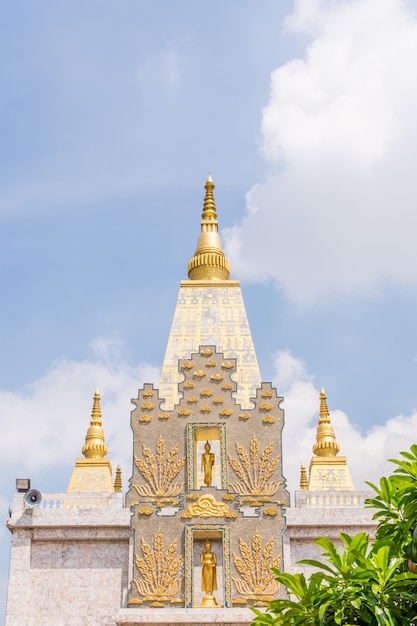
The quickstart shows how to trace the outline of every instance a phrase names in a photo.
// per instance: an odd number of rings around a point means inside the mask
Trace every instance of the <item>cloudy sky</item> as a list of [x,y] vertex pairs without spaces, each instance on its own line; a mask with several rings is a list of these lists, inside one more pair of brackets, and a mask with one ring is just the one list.
[[[315,433],[320,387],[325,387],[335,431],[358,489],[391,470],[386,461],[413,444],[417,423],[417,213],[416,209],[417,95],[417,12],[411,2],[396,0],[228,0],[176,0],[126,0],[122,3],[99,0],[62,2],[21,0],[4,4],[0,29],[0,295],[0,398],[1,440],[0,504],[5,522],[17,477],[31,477],[32,486],[44,492],[65,491],[88,426],[94,391],[98,385],[102,395],[103,424],[112,465],[122,464],[125,487],[131,472],[130,400],[144,382],[157,382],[179,287],[197,242],[206,175],[211,171],[222,235],[234,278],[240,278],[263,379],[271,380],[285,398],[284,466],[291,492],[296,488],[300,462],[308,464]],[[4,526],[0,529],[1,563],[7,562],[10,538]],[[0,599],[6,594],[7,566],[0,566]]]

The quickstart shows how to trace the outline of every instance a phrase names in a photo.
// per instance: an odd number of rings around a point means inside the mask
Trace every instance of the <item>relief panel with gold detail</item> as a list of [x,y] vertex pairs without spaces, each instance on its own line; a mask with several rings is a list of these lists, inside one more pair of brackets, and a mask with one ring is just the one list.
[[147,384],[139,392],[131,418],[134,443],[133,473],[126,502],[131,509],[131,524],[134,531],[134,549],[133,574],[128,599],[129,607],[173,608],[177,606],[206,608],[242,606],[264,606],[271,597],[280,593],[270,572],[282,562],[283,508],[289,504],[282,473],[281,436],[283,417],[279,397],[269,383],[262,383],[251,399],[251,408],[243,407],[236,402],[236,359],[227,358],[213,346],[207,344],[178,362],[178,403],[167,411],[159,390]]

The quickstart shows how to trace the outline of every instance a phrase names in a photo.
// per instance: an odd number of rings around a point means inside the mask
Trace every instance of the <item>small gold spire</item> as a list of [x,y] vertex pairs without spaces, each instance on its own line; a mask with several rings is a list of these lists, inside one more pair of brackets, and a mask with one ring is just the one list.
[[221,241],[218,231],[218,225],[216,209],[213,192],[215,186],[209,173],[205,186],[206,192],[203,208],[201,226],[201,233],[199,237],[195,254],[188,264],[188,276],[190,280],[228,280],[230,276],[230,265],[223,252]]
[[319,415],[320,415],[317,429],[316,442],[313,447],[314,454],[321,457],[332,457],[336,456],[340,449],[340,447],[336,440],[336,438],[330,420],[324,389],[322,388],[320,395],[320,408]]
[[98,389],[96,389],[90,423],[85,440],[85,444],[82,449],[82,454],[87,458],[103,458],[107,453],[107,448],[105,445],[104,433],[102,428],[100,402],[100,394]]
[[306,469],[306,468],[303,462],[301,465],[300,474],[300,489],[303,490],[308,490],[308,483]]
[[122,484],[121,473],[121,469],[120,465],[118,465],[116,471],[115,479],[114,484],[114,492],[122,492]]

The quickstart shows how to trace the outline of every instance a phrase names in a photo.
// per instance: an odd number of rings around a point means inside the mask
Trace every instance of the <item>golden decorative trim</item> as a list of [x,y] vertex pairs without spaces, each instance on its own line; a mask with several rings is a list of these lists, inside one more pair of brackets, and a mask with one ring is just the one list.
[[200,379],[206,376],[206,372],[202,370],[198,370],[194,372],[193,376]]
[[[166,602],[173,602],[175,597],[180,593],[183,576],[180,575],[183,559],[181,555],[177,555],[177,544],[176,540],[172,541],[164,554],[164,541],[162,533],[159,529],[154,537],[153,548],[142,539],[141,546],[143,557],[135,556],[135,564],[141,576],[132,580],[140,596],[142,596],[145,602],[152,602],[151,606],[160,606],[164,607]],[[174,601],[179,601],[176,597]]]
[[148,423],[152,421],[152,416],[148,415],[143,415],[139,417],[139,421],[141,422]]
[[230,417],[233,413],[232,409],[224,408],[222,409],[221,409],[219,413],[221,416]]
[[264,391],[261,393],[261,397],[266,398],[271,398],[273,397],[273,393],[270,391]]
[[239,416],[240,419],[245,420],[249,419],[251,415],[248,413],[240,413]]
[[232,600],[233,605],[242,605],[242,606],[247,604],[248,602],[247,600],[239,598]]
[[233,501],[235,500],[235,496],[232,494],[225,494],[222,498],[223,501]]
[[187,403],[197,403],[198,401],[198,397],[194,396],[189,396],[187,399]]
[[181,369],[186,369],[188,370],[193,368],[194,366],[193,362],[191,361],[185,361],[180,365]]
[[214,373],[211,377],[211,380],[218,381],[219,381],[223,380],[224,376],[222,374],[218,373]]
[[212,495],[204,495],[199,497],[196,503],[189,504],[186,511],[181,514],[181,518],[204,517],[216,517],[235,518],[237,517],[237,513],[230,511],[227,505],[221,502],[217,502]]
[[211,407],[207,405],[204,405],[200,407],[200,412],[203,413],[210,413],[211,411]]
[[162,420],[166,420],[170,418],[170,415],[167,413],[162,413],[158,415],[158,418]]
[[184,408],[178,411],[178,414],[181,416],[185,416],[187,417],[191,415],[192,414],[192,410]]
[[221,389],[225,391],[228,391],[233,389],[233,385],[229,383],[226,383],[222,385]]
[[274,424],[276,422],[276,418],[272,416],[265,416],[262,421],[267,424]]
[[213,403],[216,404],[222,404],[224,403],[224,399],[221,397],[216,397],[213,399]]
[[207,368],[208,367],[216,367],[217,365],[216,361],[212,360],[208,361],[206,363]]
[[199,494],[194,493],[192,494],[187,494],[186,499],[191,501],[195,501],[196,500],[200,497]]
[[143,507],[139,509],[138,512],[140,515],[144,515],[148,516],[152,515],[154,511],[153,508],[149,507]]
[[279,456],[270,458],[273,450],[273,443],[268,444],[260,455],[258,438],[253,434],[249,447],[249,454],[237,441],[235,445],[240,460],[237,460],[229,455],[230,465],[237,475],[240,481],[236,483],[230,483],[230,488],[243,496],[273,496],[278,490],[280,483],[270,480],[279,462]]
[[149,402],[144,402],[142,405],[142,409],[145,410],[153,410],[155,407],[155,403]]
[[278,510],[278,509],[272,507],[268,507],[263,510],[264,515],[272,516],[272,517],[277,515],[279,511]]
[[195,387],[195,383],[191,381],[186,381],[183,386],[185,390],[186,389],[193,389]]
[[274,539],[272,536],[266,543],[264,548],[262,548],[262,539],[257,528],[249,545],[240,538],[239,541],[240,557],[235,553],[232,554],[234,564],[240,575],[240,579],[231,577],[238,593],[244,596],[249,600],[255,600],[257,606],[261,606],[275,596],[279,586],[275,580],[272,568],[278,568],[281,560],[279,556],[273,558],[274,548]]
[[165,456],[165,441],[160,435],[156,447],[156,458],[145,444],[142,445],[142,451],[144,460],[135,456],[135,464],[138,469],[148,484],[146,485],[131,485],[141,497],[168,497],[177,496],[182,490],[185,483],[172,483],[173,479],[178,475],[185,463],[186,457],[176,460],[179,448],[179,444],[174,445],[171,449],[166,459]]
[[200,352],[201,355],[207,357],[212,356],[212,355],[214,352],[214,350],[210,348],[203,348]]
[[200,391],[200,395],[206,397],[211,397],[213,395],[214,391],[210,389],[203,389]]
[[235,367],[235,362],[233,361],[224,361],[221,366],[222,368],[227,369],[231,369]]
[[152,390],[145,390],[142,392],[142,396],[145,397],[153,397],[154,395],[154,391]]
[[259,406],[260,410],[265,411],[269,411],[273,409],[273,404],[266,402],[259,404]]

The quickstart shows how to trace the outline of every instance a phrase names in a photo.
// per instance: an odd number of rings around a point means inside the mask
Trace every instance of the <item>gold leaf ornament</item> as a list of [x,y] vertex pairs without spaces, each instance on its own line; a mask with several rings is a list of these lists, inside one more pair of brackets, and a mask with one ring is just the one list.
[[138,469],[147,483],[146,485],[132,485],[136,492],[143,497],[150,497],[157,498],[177,496],[181,491],[185,483],[174,483],[173,480],[179,474],[185,463],[186,457],[177,459],[179,444],[175,444],[171,449],[167,457],[165,453],[165,442],[161,435],[156,443],[156,457],[144,443],[142,449],[142,453],[143,459],[135,456],[135,464]]
[[268,444],[261,453],[256,435],[253,435],[249,447],[249,453],[236,441],[237,458],[229,456],[229,462],[240,481],[235,483],[230,483],[230,488],[236,492],[243,496],[273,496],[278,490],[280,483],[270,480],[272,475],[279,464],[279,456],[271,457],[273,450],[273,443]]
[[135,555],[135,564],[140,575],[132,580],[140,596],[142,596],[144,601],[152,602],[154,606],[163,606],[167,602],[171,603],[177,601],[175,597],[180,591],[183,577],[180,574],[182,563],[182,556],[176,554],[177,550],[177,544],[176,540],[172,541],[165,552],[163,535],[159,529],[154,537],[153,546],[152,548],[143,538],[141,543],[142,557]]
[[232,554],[234,564],[241,578],[236,577],[232,577],[232,579],[237,591],[248,599],[261,601],[265,601],[267,596],[274,596],[278,590],[278,586],[271,568],[277,568],[280,564],[280,556],[273,557],[274,549],[274,540],[272,536],[266,543],[264,548],[262,545],[262,539],[257,529],[254,534],[250,545],[240,538],[239,542],[240,556],[235,553]]
[[268,402],[264,402],[259,405],[260,410],[265,411],[271,411],[273,407],[274,406],[270,403]]

